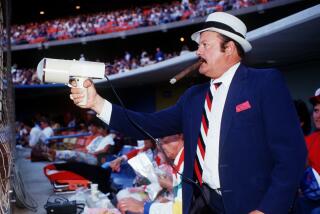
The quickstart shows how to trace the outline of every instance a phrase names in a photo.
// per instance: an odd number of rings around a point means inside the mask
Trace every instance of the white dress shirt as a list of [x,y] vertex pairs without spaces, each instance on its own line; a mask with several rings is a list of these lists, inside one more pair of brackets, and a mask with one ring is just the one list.
[[[240,64],[241,63],[237,63],[228,70],[220,77],[211,81],[210,89],[212,93],[213,98],[211,111],[208,115],[209,125],[208,133],[206,141],[206,152],[204,160],[203,171],[202,178],[204,183],[207,183],[212,189],[216,189],[220,188],[219,171],[219,149],[220,135],[221,123],[222,115],[226,99],[231,82],[236,71]],[[221,82],[221,85],[216,90],[213,84]]]
[[41,133],[41,128],[37,125],[35,125],[31,130],[29,136],[29,146],[32,147],[34,146],[39,142],[40,138],[42,131]]
[[46,139],[54,135],[54,133],[53,129],[49,126],[45,128],[41,131],[40,139],[42,141],[40,142],[47,143],[49,142],[46,142]]

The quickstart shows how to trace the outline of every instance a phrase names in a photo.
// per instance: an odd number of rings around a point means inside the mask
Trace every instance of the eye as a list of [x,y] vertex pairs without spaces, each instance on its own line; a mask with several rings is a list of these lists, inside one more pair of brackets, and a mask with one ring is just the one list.
[[206,50],[207,46],[207,43],[205,42],[204,41],[203,46]]
[[203,42],[199,44],[198,47],[198,48],[203,47],[205,50],[207,48],[208,44],[207,42]]

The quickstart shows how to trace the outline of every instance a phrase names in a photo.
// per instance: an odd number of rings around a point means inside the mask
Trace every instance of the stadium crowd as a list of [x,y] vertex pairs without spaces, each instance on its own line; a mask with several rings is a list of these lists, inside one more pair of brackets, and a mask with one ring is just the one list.
[[266,3],[271,0],[218,0],[214,1],[204,0],[189,1],[185,0],[181,2],[175,0],[171,3],[153,4],[141,8],[125,9],[105,12],[101,12],[97,14],[85,15],[84,14],[73,17],[50,20],[41,23],[35,22],[22,25],[14,25],[11,29],[11,44],[15,45],[41,43],[46,41],[63,40],[93,35],[110,33],[128,30],[135,28],[158,25],[183,20],[191,19],[197,17],[201,17],[216,11],[224,11],[237,9],[262,3]]
[[[131,70],[148,65],[172,58],[178,55],[178,52],[166,53],[162,52],[160,48],[156,48],[155,53],[153,54],[148,54],[147,51],[142,51],[140,55],[134,57],[130,52],[126,51],[123,57],[114,59],[109,62],[105,62],[106,65],[105,72],[106,75],[111,75],[119,73],[128,72]],[[16,64],[12,66],[11,74],[12,73],[13,84],[18,85],[29,85],[40,84],[40,81],[38,77],[35,69],[29,68],[27,69],[23,68],[19,68]],[[186,47],[179,53],[181,54],[185,53],[189,49]],[[82,53],[79,60],[86,60]],[[98,59],[97,61],[102,61]]]
[[[136,141],[132,139],[126,138],[120,133],[109,129],[100,121],[95,118],[95,112],[88,110],[84,116],[76,116],[67,111],[62,117],[58,117],[53,119],[49,116],[35,114],[32,120],[24,120],[16,123],[16,134],[17,146],[31,148],[30,158],[32,162],[45,161],[53,162],[55,167],[52,173],[56,173],[60,170],[67,170],[83,176],[93,182],[98,184],[98,188],[101,192],[108,193],[114,193],[112,196],[116,197],[118,201],[118,209],[122,210],[121,204],[137,204],[143,206],[142,200],[149,203],[155,203],[153,206],[156,210],[160,204],[162,208],[163,196],[168,203],[179,199],[181,207],[181,192],[178,199],[173,191],[174,180],[172,180],[172,173],[175,171],[166,163],[166,159],[161,150],[150,140],[144,140]],[[150,164],[154,165],[159,180],[151,180],[138,173],[137,174],[128,171],[125,167],[128,167],[126,161],[134,158],[142,153],[150,160]],[[174,160],[183,149],[183,139],[181,135],[175,135],[160,140],[164,150],[169,158]],[[125,176],[125,183],[113,183],[114,177]],[[114,173],[113,178],[109,177],[111,169]],[[127,201],[128,196],[132,196],[132,201]],[[93,180],[100,176],[104,179]],[[52,166],[47,165],[46,168],[52,168]],[[91,175],[88,174],[87,170],[90,170]],[[131,181],[127,184],[128,179]],[[153,209],[151,205],[149,209]],[[178,144],[171,143],[178,142]]]

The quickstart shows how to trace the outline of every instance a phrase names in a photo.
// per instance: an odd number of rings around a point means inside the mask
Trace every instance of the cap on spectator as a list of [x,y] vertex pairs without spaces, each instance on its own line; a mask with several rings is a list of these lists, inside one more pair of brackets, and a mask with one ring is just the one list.
[[320,88],[319,88],[315,91],[315,95],[310,98],[309,100],[312,105],[315,105],[320,103]]
[[109,132],[111,133],[118,134],[118,131],[114,130],[115,129],[110,129]]
[[200,34],[205,31],[211,31],[219,33],[224,35],[232,39],[240,44],[244,51],[245,52],[249,52],[252,48],[251,44],[245,38],[247,31],[246,25],[239,19],[236,17],[230,14],[223,12],[215,12],[213,13],[212,13],[208,16],[202,29],[196,32],[191,35],[192,40],[193,40],[198,43],[200,42]]
[[92,110],[88,110],[86,113],[88,114],[95,115],[97,114]]
[[38,120],[41,122],[49,124],[49,120],[45,117],[43,116]]

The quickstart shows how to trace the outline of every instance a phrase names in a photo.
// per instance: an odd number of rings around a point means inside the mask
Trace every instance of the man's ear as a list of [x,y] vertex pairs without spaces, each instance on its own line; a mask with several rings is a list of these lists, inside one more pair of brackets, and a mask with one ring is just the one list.
[[229,41],[226,45],[226,49],[225,49],[228,56],[229,54],[229,56],[235,53],[238,53],[236,44],[232,41]]
[[226,45],[225,51],[227,55],[231,55],[235,50],[236,52],[236,47],[234,42],[233,41],[229,41]]

